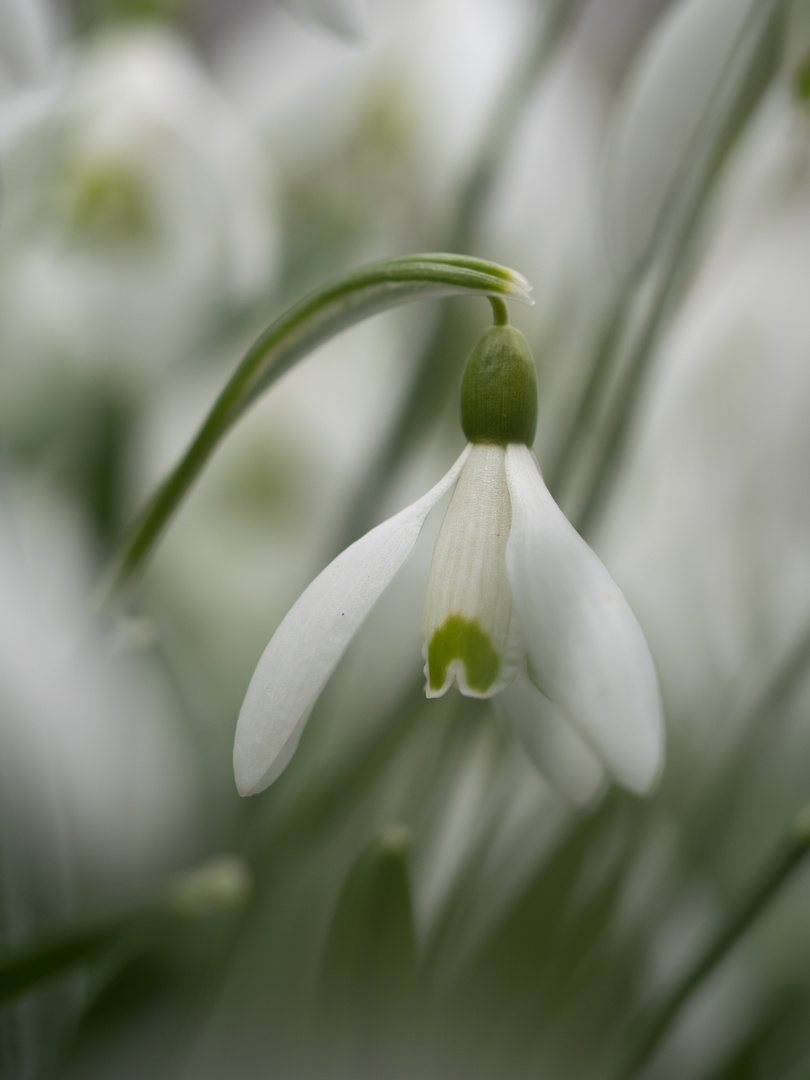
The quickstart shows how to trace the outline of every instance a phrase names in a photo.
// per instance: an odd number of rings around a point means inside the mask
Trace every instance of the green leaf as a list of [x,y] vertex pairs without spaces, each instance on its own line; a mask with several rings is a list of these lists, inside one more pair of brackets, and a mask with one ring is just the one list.
[[479,259],[444,253],[407,256],[370,264],[313,292],[273,322],[248,351],[222,391],[186,453],[123,538],[104,587],[108,597],[116,595],[138,575],[175,510],[223,437],[256,399],[297,362],[322,343],[352,325],[372,315],[412,300],[462,295],[483,295],[532,303],[528,282],[513,270]]
[[705,945],[660,1000],[648,1002],[644,1010],[633,1020],[631,1049],[615,1073],[606,1072],[616,1080],[630,1080],[641,1072],[664,1041],[682,1010],[747,932],[766,912],[810,854],[810,804],[797,815],[782,841],[770,855],[746,890],[739,894]]
[[417,967],[416,951],[407,864],[412,837],[407,829],[394,827],[383,832],[366,847],[350,870],[337,904],[325,950],[322,985],[326,1002],[379,1008],[380,998],[401,998],[409,995],[415,982]]
[[53,929],[18,947],[0,952],[0,1002],[14,997],[68,970],[93,959],[132,933],[162,926],[173,920],[193,920],[238,907],[244,900],[249,889],[247,871],[240,859],[224,856],[212,860],[199,868],[177,877],[148,893],[121,903],[107,910],[83,917],[71,924]]
[[324,1049],[332,1062],[338,1061],[346,1070],[346,1075],[357,1075],[356,1068],[376,1063],[376,1075],[390,1075],[391,1056],[396,1060],[412,1022],[418,976],[418,963],[407,864],[411,843],[409,830],[393,826],[374,839],[353,864],[338,901],[325,949],[320,990]]

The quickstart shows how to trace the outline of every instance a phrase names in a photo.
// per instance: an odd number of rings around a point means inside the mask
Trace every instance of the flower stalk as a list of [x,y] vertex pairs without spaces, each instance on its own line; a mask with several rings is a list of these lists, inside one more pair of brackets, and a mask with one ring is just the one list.
[[371,264],[314,291],[283,314],[257,339],[226,384],[184,456],[124,536],[102,589],[103,601],[117,597],[138,577],[171,517],[224,436],[259,396],[293,365],[325,341],[366,317],[413,300],[462,295],[481,295],[533,303],[528,282],[512,270],[484,260],[452,254],[442,253],[406,256]]

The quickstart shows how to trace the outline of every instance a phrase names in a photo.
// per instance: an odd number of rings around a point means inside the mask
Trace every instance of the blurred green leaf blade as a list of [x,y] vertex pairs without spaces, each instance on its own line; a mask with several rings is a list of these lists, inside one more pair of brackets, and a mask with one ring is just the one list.
[[418,958],[407,861],[411,845],[410,830],[393,826],[372,840],[353,865],[340,894],[325,947],[319,998],[323,1017],[327,1053],[335,1053],[351,1074],[352,1068],[378,1061],[381,1069],[399,1056],[403,1038],[413,1017],[419,978]]
[[135,935],[164,927],[168,922],[194,920],[239,907],[249,892],[249,879],[242,861],[231,857],[221,857],[185,874],[178,876],[147,894],[122,902],[108,910],[82,917],[74,923],[49,931],[18,947],[9,949],[0,954],[0,1002],[9,1000],[80,965],[93,960],[110,948]]

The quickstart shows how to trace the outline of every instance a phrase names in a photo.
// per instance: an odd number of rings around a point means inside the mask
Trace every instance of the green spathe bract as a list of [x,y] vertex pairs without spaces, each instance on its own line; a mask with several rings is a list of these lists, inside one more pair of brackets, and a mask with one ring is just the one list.
[[500,666],[500,656],[492,645],[490,638],[477,619],[471,619],[459,614],[451,614],[432,636],[428,649],[428,662],[430,674],[430,685],[432,690],[439,690],[444,684],[448,667],[454,660],[460,660],[465,664],[467,684],[472,690],[483,694],[493,685]]
[[461,385],[461,423],[465,435],[470,442],[495,444],[522,443],[532,446],[537,424],[537,386],[533,360],[525,337],[514,326],[492,326],[484,333],[467,362]]

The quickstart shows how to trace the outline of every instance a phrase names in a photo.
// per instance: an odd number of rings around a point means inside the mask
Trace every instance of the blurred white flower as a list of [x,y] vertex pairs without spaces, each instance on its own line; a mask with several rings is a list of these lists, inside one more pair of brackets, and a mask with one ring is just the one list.
[[53,112],[7,148],[4,161],[5,199],[4,241],[0,267],[0,319],[4,360],[0,372],[7,408],[15,408],[21,396],[46,393],[59,373],[103,371],[126,386],[137,386],[190,347],[201,335],[216,310],[232,300],[249,298],[270,279],[276,251],[270,189],[260,142],[206,76],[187,48],[167,31],[139,28],[106,33],[77,48],[63,95]]
[[498,694],[505,716],[521,738],[526,724],[547,724],[552,731],[548,739],[529,739],[528,749],[543,770],[548,755],[550,779],[564,784],[569,771],[577,774],[571,797],[587,802],[603,783],[602,763],[620,783],[639,792],[648,790],[657,778],[663,754],[662,722],[656,676],[644,638],[623,596],[602,564],[567,522],[546,489],[530,447],[536,421],[536,389],[532,362],[522,335],[506,326],[487,331],[469,361],[462,390],[462,425],[470,443],[450,471],[430,492],[353,544],[310,585],[285,618],[259,661],[240,713],[233,755],[237,785],[241,795],[257,793],[275,780],[290,761],[315,702],[355,634],[413,548],[429,511],[455,483],[456,488],[435,547],[422,616],[428,697],[442,695],[455,680],[463,694],[484,699]]
[[194,819],[197,780],[170,696],[155,671],[121,633],[114,635],[90,617],[75,556],[83,550],[79,540],[68,555],[76,529],[69,516],[52,499],[36,507],[29,493],[22,502],[24,513],[12,519],[5,505],[0,505],[0,674],[0,776],[5,814],[28,832],[32,851],[56,838],[65,867],[103,877],[125,877],[176,861],[197,841]]
[[[527,9],[517,0],[411,0],[407,3],[376,4],[374,36],[359,50],[332,36],[310,33],[284,11],[264,5],[222,44],[215,59],[220,79],[243,109],[265,125],[294,192],[328,167],[331,184],[317,188],[317,197],[330,199],[340,195],[359,219],[356,228],[368,250],[385,252],[393,243],[418,249],[420,236],[435,241],[435,227],[454,211],[458,187],[470,169],[497,92],[508,74],[526,28]],[[382,181],[367,167],[373,153],[396,162],[391,200],[383,205]],[[354,165],[350,183],[340,184],[341,168]]]

